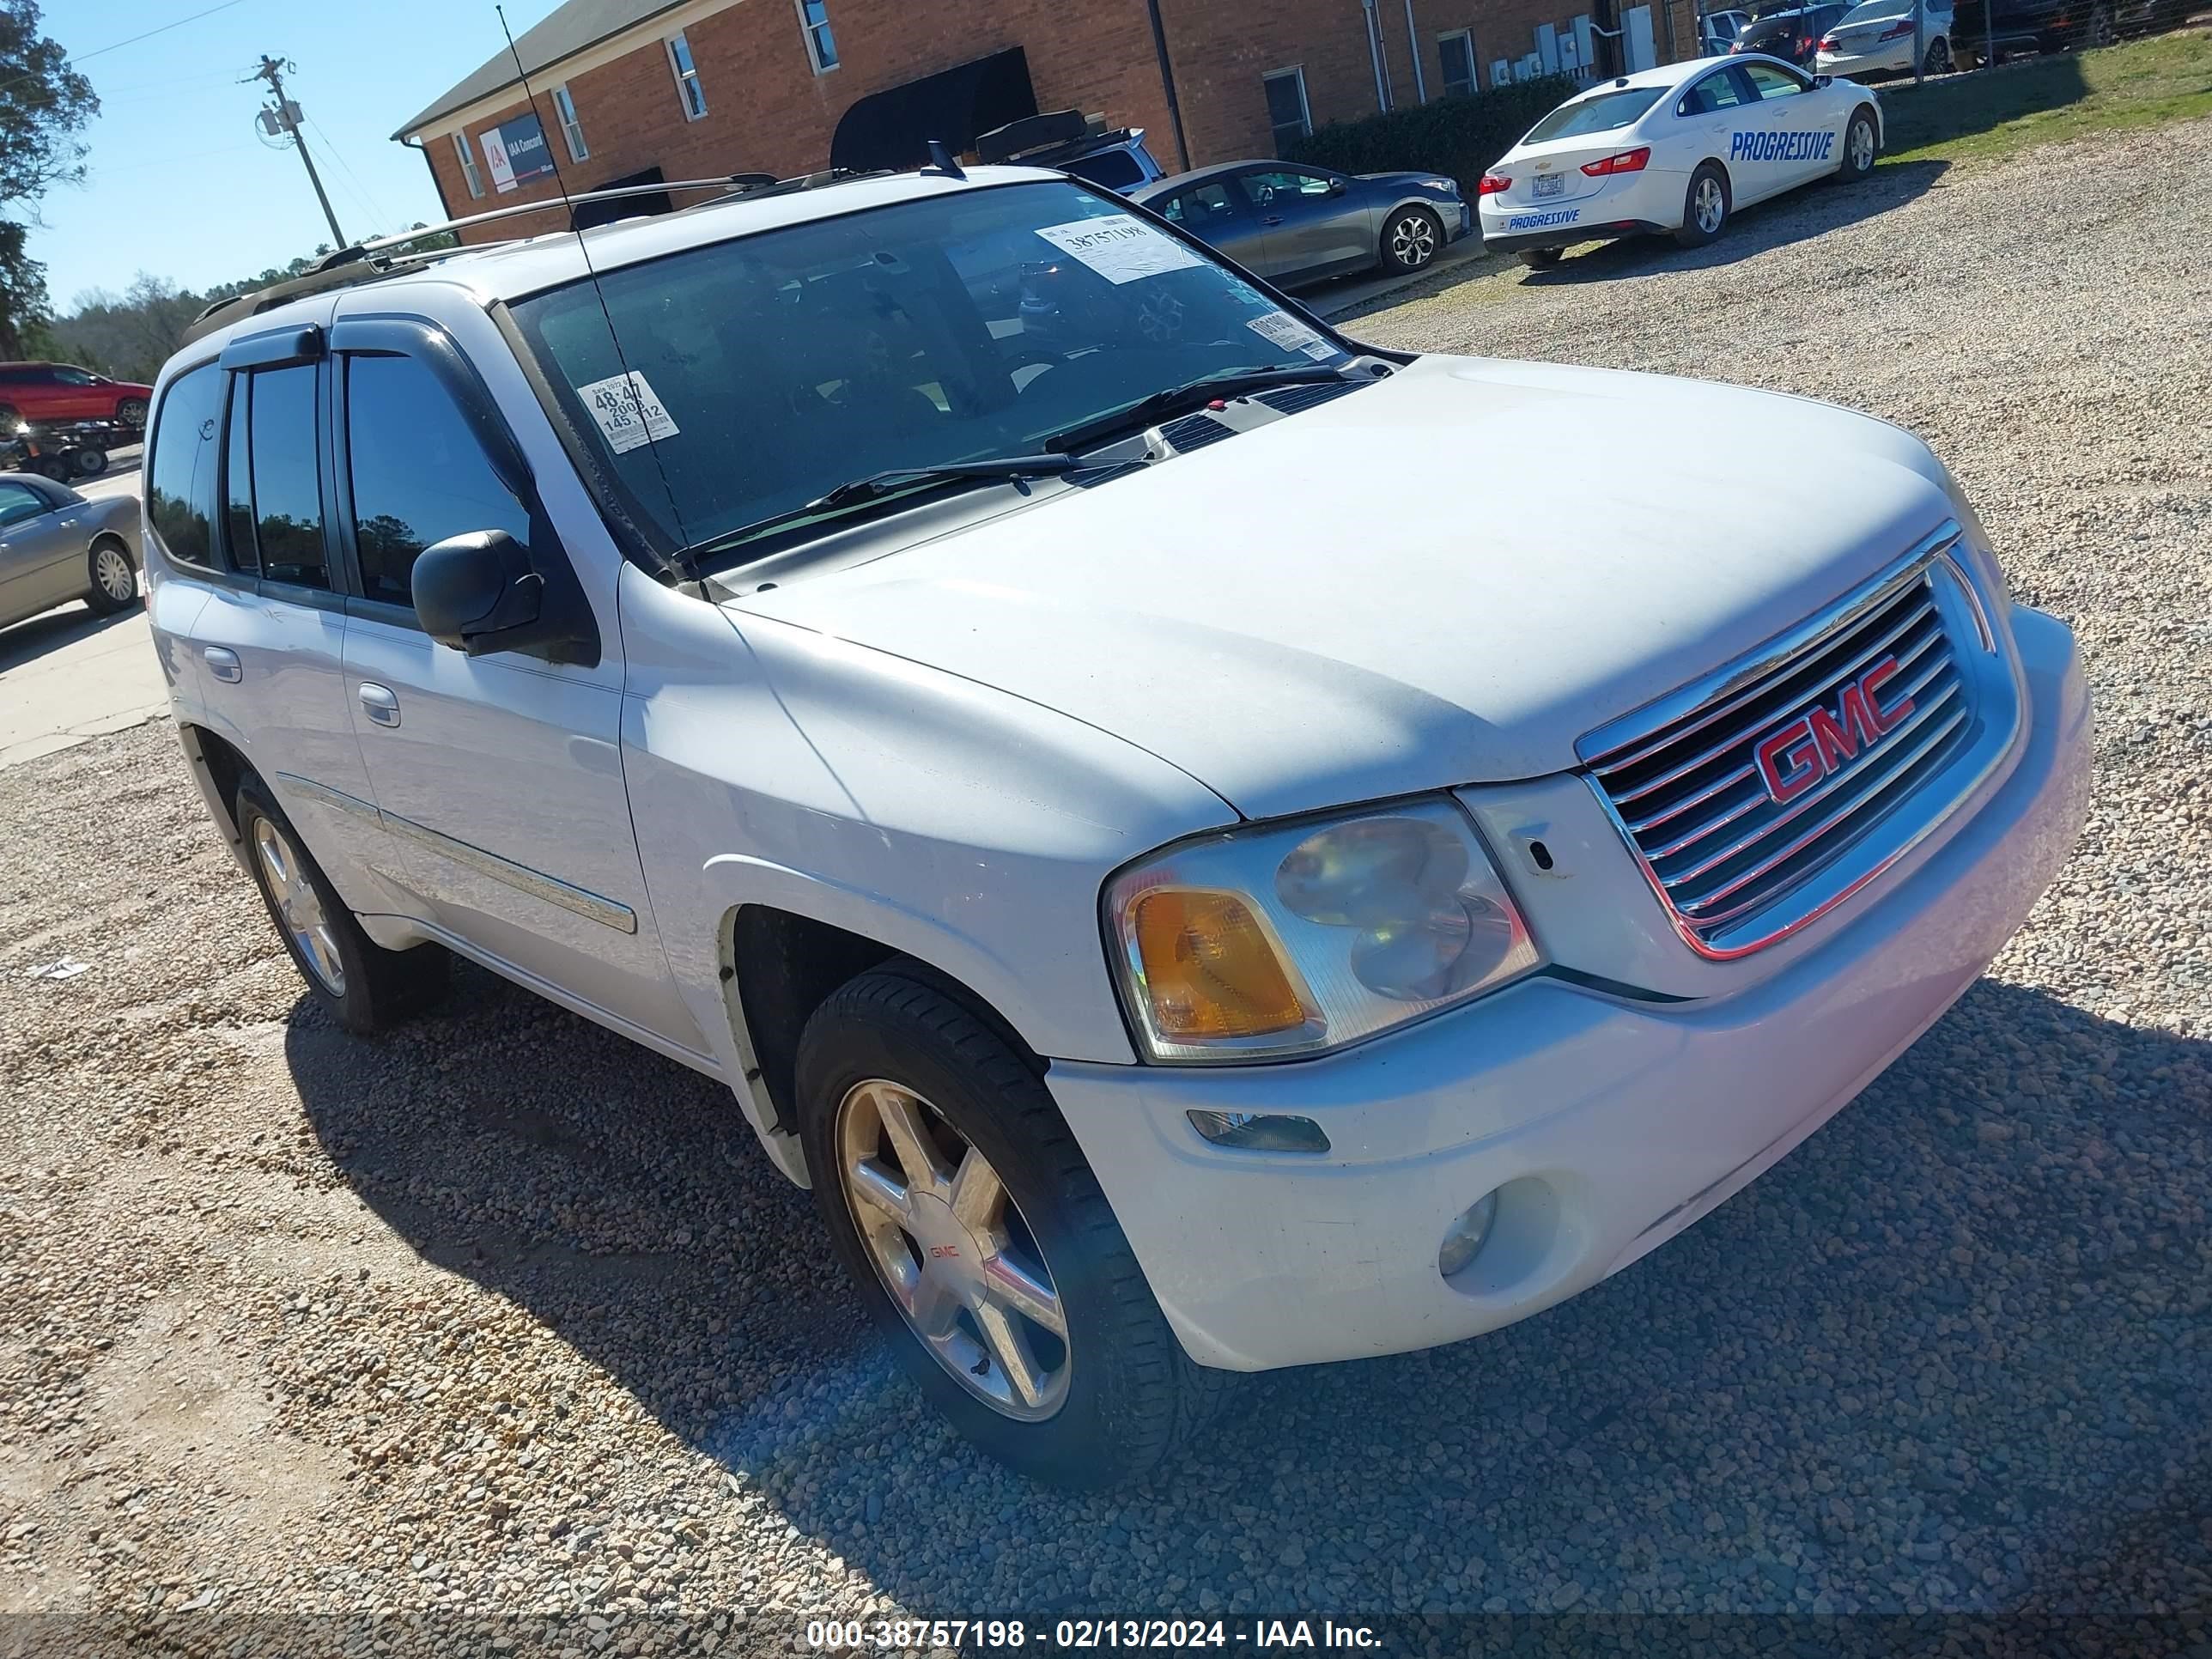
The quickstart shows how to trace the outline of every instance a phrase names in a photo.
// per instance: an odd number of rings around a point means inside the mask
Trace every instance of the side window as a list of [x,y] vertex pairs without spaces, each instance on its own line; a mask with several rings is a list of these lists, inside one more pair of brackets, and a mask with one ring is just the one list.
[[1225,185],[1216,182],[1186,190],[1170,198],[1163,207],[1164,216],[1202,235],[1209,225],[1217,225],[1236,216],[1237,210]]
[[1238,181],[1249,200],[1259,209],[1285,205],[1297,198],[1318,200],[1330,194],[1328,176],[1300,169],[1275,169],[1239,175]]
[[227,422],[224,471],[226,543],[232,566],[243,573],[258,574],[259,562],[253,513],[251,459],[247,442],[250,423],[252,375],[242,374],[234,376]]
[[221,373],[212,362],[179,376],[166,388],[155,423],[148,471],[147,514],[155,538],[171,560],[204,567],[212,565],[212,523],[217,509],[217,456],[222,382]]
[[1692,87],[1678,106],[1678,114],[1690,116],[1714,113],[1725,109],[1740,106],[1747,102],[1737,80],[1735,70],[1731,69],[1707,76]]
[[1761,102],[1802,94],[1808,90],[1807,85],[1783,69],[1769,64],[1753,63],[1742,67]]
[[97,377],[82,368],[67,365],[55,365],[51,371],[53,380],[59,384],[82,387],[91,386],[99,384]]
[[526,544],[530,534],[527,512],[500,480],[460,410],[433,374],[418,361],[405,356],[363,355],[349,357],[346,366],[347,434],[355,532],[364,592],[370,599],[404,605],[411,603],[410,574],[415,558],[425,547],[455,534],[501,529]]
[[252,375],[248,445],[251,465],[252,514],[262,574],[266,580],[322,589],[331,586],[326,562],[322,523],[316,392],[317,367],[309,363],[258,372]]
[[49,505],[41,495],[22,483],[0,480],[0,529],[40,516],[49,510]]

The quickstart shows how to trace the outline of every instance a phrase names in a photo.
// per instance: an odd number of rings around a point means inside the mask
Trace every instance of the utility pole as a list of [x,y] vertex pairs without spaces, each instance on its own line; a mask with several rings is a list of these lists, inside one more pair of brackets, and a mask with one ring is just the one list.
[[315,167],[300,126],[300,107],[285,98],[282,74],[287,64],[264,54],[252,79],[265,81],[272,90],[273,106],[263,107],[258,121],[264,131],[272,135],[289,133],[305,167],[331,231],[334,250],[348,245]]

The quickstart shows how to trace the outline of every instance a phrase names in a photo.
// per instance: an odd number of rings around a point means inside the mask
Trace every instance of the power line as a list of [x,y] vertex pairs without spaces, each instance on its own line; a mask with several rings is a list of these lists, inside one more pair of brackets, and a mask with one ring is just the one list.
[[192,15],[87,52],[71,55],[68,61],[73,65],[137,43],[229,9],[243,0],[222,0],[220,3]]
[[355,195],[362,200],[379,222],[391,224],[390,217],[378,203],[364,181],[354,171],[336,143],[312,115],[304,115],[304,118],[314,131],[346,177],[353,181]]

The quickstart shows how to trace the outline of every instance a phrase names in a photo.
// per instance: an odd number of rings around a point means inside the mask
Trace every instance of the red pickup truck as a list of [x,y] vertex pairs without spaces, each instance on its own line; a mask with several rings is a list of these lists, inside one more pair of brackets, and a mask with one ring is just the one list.
[[87,420],[114,420],[133,428],[143,428],[152,388],[143,385],[117,381],[76,366],[46,362],[0,362],[0,425],[12,436],[12,427],[20,422],[38,423]]

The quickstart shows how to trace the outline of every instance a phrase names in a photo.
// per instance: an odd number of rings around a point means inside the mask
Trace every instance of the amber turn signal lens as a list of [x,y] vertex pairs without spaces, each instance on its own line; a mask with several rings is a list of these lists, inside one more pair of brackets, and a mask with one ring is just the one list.
[[1261,1036],[1295,1028],[1305,1023],[1307,1014],[1267,936],[1243,902],[1232,893],[1186,890],[1158,890],[1140,895],[1133,907],[1133,930],[1156,1030],[1170,1041]]

